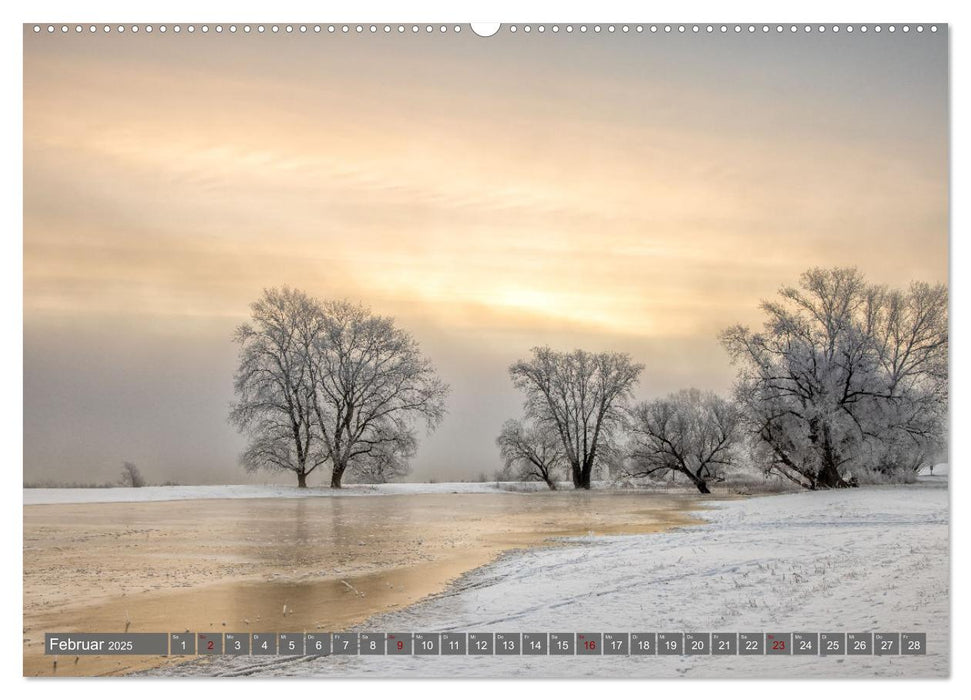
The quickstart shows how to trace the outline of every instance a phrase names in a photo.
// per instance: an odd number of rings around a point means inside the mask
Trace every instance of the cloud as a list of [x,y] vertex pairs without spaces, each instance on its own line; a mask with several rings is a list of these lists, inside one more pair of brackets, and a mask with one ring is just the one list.
[[[357,298],[395,316],[447,361],[454,375],[480,361],[489,367],[481,401],[506,410],[504,365],[534,342],[631,348],[651,359],[661,380],[726,387],[731,373],[713,339],[719,328],[734,321],[758,322],[757,303],[811,265],[856,264],[878,282],[947,277],[946,52],[915,37],[902,49],[873,36],[864,43],[828,38],[708,40],[704,46],[559,37],[532,43],[454,38],[409,43],[297,37],[269,45],[256,37],[38,37],[25,35],[24,308],[35,356],[29,400],[42,403],[60,390],[41,368],[57,365],[64,329],[85,329],[88,353],[110,332],[127,338],[145,378],[158,366],[148,329],[162,328],[192,356],[207,357],[207,373],[231,373],[223,329],[242,319],[261,288],[287,283],[320,296]],[[167,407],[183,396],[222,423],[228,381],[203,397],[181,383]],[[56,420],[30,412],[31,435],[54,436],[73,413],[65,410]],[[474,459],[479,466],[492,458],[490,427],[483,427]],[[435,459],[442,464],[461,441],[444,429]],[[109,440],[94,436],[89,461],[114,454]],[[228,440],[220,453],[231,464],[234,447]]]

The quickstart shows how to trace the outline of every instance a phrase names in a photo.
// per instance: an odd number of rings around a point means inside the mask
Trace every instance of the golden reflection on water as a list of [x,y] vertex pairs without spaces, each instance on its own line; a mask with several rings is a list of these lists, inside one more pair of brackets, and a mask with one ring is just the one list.
[[[451,580],[513,548],[556,545],[554,538],[574,535],[646,533],[697,521],[685,511],[698,508],[696,497],[598,491],[521,494],[429,494],[401,496],[231,500],[32,506],[24,507],[24,675],[52,674],[52,658],[42,656],[43,632],[100,631],[210,631],[235,632],[335,631],[357,624],[373,615],[406,606],[444,589]],[[74,657],[58,666],[57,675],[115,674],[160,664],[160,658],[123,657]]]

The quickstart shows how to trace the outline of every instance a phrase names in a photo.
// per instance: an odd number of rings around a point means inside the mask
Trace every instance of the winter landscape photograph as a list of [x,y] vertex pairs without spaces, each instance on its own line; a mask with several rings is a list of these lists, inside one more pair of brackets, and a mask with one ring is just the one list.
[[948,31],[946,25],[828,25],[819,32],[788,25],[505,25],[488,37],[465,25],[24,25],[23,452],[23,675],[27,677],[592,678],[947,678],[950,674]]

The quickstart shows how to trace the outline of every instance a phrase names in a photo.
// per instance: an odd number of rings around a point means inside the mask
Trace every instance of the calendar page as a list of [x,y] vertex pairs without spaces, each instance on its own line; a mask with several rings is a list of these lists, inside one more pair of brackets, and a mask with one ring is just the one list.
[[23,24],[23,675],[29,677],[574,678],[945,678],[950,674],[949,495],[949,26],[945,23],[624,23],[232,22],[84,22]]

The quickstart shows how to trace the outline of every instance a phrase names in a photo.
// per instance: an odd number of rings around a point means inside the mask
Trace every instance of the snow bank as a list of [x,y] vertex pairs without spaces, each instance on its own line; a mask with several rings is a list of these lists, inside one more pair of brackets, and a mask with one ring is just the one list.
[[145,502],[185,500],[280,498],[353,497],[357,496],[456,493],[494,493],[520,490],[517,484],[501,484],[497,486],[496,482],[482,483],[399,483],[375,485],[350,484],[339,490],[322,487],[301,489],[290,486],[252,485],[168,486],[132,488],[35,488],[23,489],[23,505],[31,505],[85,503]]
[[572,546],[518,552],[468,574],[446,592],[404,610],[374,618],[359,629],[378,631],[576,631],[927,632],[927,656],[599,657],[354,657],[294,658],[225,657],[159,669],[157,675],[361,676],[384,677],[720,677],[724,678],[945,677],[949,670],[948,490],[925,482],[915,486],[878,487],[772,496],[717,503],[702,515],[709,523],[660,534],[574,539]]

